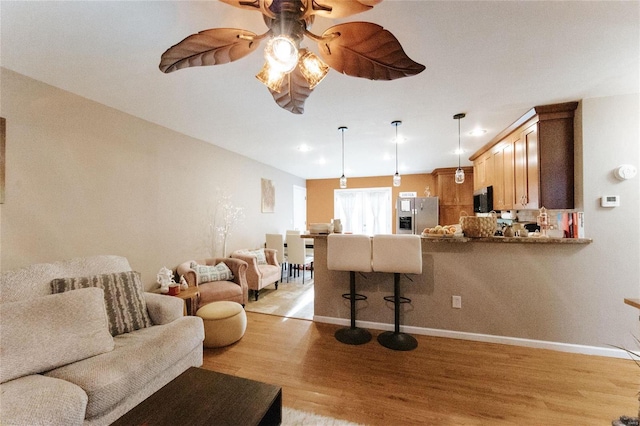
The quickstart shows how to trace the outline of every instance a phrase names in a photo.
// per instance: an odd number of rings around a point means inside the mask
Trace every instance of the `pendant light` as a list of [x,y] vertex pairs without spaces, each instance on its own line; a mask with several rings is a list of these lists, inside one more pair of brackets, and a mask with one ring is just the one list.
[[344,170],[344,132],[349,129],[348,128],[344,126],[342,126],[337,129],[342,132],[342,175],[339,181],[340,183],[340,188],[343,189],[347,188],[347,178],[345,177]]
[[462,151],[461,148],[461,141],[460,120],[466,116],[464,113],[460,113],[453,116],[453,118],[458,120],[458,167],[455,173],[455,183],[460,184],[464,183],[465,177],[464,171],[460,165],[460,159]]
[[395,126],[395,141],[394,139],[395,147],[396,170],[393,179],[393,186],[398,188],[401,184],[401,177],[398,172],[398,141],[399,143],[398,136],[398,129],[397,129],[400,124],[402,124],[402,121],[397,120],[390,123]]

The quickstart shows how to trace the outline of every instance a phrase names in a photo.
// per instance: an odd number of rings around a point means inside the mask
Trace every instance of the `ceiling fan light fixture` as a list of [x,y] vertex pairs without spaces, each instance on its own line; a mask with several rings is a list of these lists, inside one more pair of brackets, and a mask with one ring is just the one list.
[[305,79],[309,84],[309,88],[312,89],[323,80],[329,71],[329,66],[324,63],[317,55],[303,48],[299,61],[300,70]]
[[278,71],[271,66],[268,60],[264,65],[260,72],[256,76],[256,78],[271,90],[275,92],[280,93],[282,89],[282,84],[286,75],[285,72]]
[[264,53],[267,60],[272,68],[285,74],[291,72],[297,66],[299,53],[295,43],[291,37],[284,35],[280,35],[270,39],[267,43]]

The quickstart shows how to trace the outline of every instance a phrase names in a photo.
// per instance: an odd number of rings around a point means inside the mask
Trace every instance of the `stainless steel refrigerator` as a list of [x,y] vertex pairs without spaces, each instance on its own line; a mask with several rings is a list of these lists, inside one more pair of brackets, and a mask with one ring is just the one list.
[[409,198],[399,197],[396,206],[396,234],[421,234],[424,228],[434,227],[438,225],[439,215],[439,210],[438,197],[414,198]]

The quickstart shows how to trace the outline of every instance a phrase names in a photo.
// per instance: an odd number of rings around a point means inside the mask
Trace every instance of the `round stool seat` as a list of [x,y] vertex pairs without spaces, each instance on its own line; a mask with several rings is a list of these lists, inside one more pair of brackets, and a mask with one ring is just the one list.
[[241,304],[229,301],[220,301],[207,304],[196,311],[197,316],[203,319],[205,333],[204,346],[210,348],[215,348],[229,345],[241,339],[245,332],[247,323],[246,314]]

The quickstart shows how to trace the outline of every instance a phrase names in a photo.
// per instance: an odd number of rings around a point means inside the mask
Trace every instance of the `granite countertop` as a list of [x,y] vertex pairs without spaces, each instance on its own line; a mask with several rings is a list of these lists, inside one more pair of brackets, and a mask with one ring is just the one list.
[[[505,243],[534,244],[588,244],[592,243],[592,239],[582,238],[578,239],[572,238],[529,237],[502,237],[498,236],[481,238],[459,237],[427,237],[421,236],[423,241],[431,243],[474,243],[478,242],[487,243]],[[302,234],[301,238],[318,238],[322,239],[327,237],[327,234]]]

